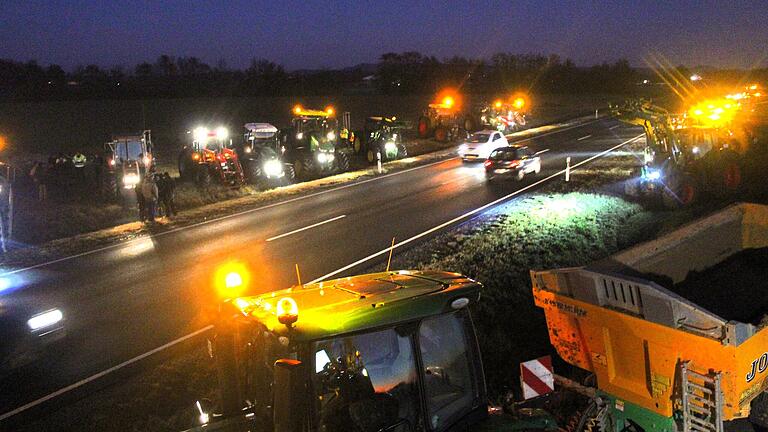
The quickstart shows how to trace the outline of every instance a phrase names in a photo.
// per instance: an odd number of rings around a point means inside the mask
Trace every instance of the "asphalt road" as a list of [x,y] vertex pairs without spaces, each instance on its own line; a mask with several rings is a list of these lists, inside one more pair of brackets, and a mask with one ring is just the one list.
[[[137,241],[81,257],[56,262],[9,276],[18,289],[0,298],[5,303],[21,300],[47,307],[58,307],[64,312],[67,335],[63,343],[38,363],[11,374],[0,382],[0,417],[11,410],[182,337],[208,325],[206,310],[215,305],[211,274],[224,263],[235,260],[247,265],[251,272],[250,294],[288,287],[296,282],[295,264],[299,265],[304,282],[316,279],[388,247],[393,237],[404,241],[536,181],[532,175],[519,183],[512,180],[500,186],[489,187],[484,180],[482,164],[465,164],[455,158],[353,186],[347,186],[167,234]],[[563,169],[567,155],[576,163],[638,135],[639,129],[626,127],[613,120],[607,119],[525,141],[534,151],[541,151],[543,169],[539,179]],[[380,262],[383,271],[387,255],[381,255],[359,266]],[[354,267],[340,273],[340,277],[356,272]]]

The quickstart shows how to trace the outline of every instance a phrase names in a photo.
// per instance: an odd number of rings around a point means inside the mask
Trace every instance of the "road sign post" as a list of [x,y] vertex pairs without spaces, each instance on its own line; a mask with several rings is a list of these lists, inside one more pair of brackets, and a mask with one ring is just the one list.
[[570,166],[571,158],[569,155],[566,159],[566,163],[565,180],[567,182],[569,182],[570,178]]

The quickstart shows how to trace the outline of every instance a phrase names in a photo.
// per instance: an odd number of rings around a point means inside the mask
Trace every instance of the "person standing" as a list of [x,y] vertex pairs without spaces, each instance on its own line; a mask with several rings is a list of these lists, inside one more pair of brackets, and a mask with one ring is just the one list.
[[40,202],[47,200],[47,191],[48,173],[46,168],[43,162],[36,162],[30,172],[33,182],[37,185],[38,199]]
[[134,187],[134,191],[136,195],[137,205],[138,205],[139,219],[140,222],[144,222],[146,219],[146,204],[142,190],[143,183],[139,181]]
[[161,181],[159,184],[160,200],[166,216],[170,217],[176,215],[176,211],[174,202],[175,194],[175,182],[168,172],[164,172],[161,177]]
[[159,192],[152,174],[147,174],[142,185],[142,194],[144,197],[147,216],[148,221],[155,222]]

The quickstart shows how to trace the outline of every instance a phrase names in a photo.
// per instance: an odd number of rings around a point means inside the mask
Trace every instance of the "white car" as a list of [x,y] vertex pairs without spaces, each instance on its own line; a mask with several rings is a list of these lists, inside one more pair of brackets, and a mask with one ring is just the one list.
[[483,130],[472,134],[466,141],[459,146],[458,153],[463,161],[485,161],[493,150],[500,147],[509,145],[507,139],[501,132],[492,130]]

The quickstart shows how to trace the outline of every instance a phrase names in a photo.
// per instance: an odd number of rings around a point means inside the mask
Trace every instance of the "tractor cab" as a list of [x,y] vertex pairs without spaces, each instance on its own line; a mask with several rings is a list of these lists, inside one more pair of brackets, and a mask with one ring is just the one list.
[[[486,417],[488,411],[482,366],[468,306],[478,301],[481,285],[459,274],[431,271],[389,271],[322,282],[254,296],[235,298],[222,303],[211,350],[217,366],[221,395],[220,400],[197,402],[195,409],[202,424],[196,430],[328,431],[335,430],[373,431],[443,431],[468,427]],[[228,274],[226,278],[229,289],[248,278]]]
[[281,178],[285,176],[285,171],[281,158],[282,152],[278,129],[270,123],[248,123],[243,126],[246,130],[242,142],[237,144],[235,148],[244,170],[246,178],[251,182],[255,182],[258,178],[264,178],[268,180]]
[[225,127],[221,126],[214,129],[199,127],[189,132],[192,136],[192,144],[185,145],[179,158],[179,173],[182,178],[194,179],[199,185],[208,186],[213,179],[224,185],[238,186],[244,182],[244,176],[238,155],[229,136],[229,130]]
[[140,133],[133,134],[113,135],[112,140],[105,144],[106,160],[109,175],[107,176],[110,189],[112,193],[119,193],[121,189],[133,189],[152,168],[154,164],[153,151],[151,137],[151,131],[147,130]]
[[378,160],[385,161],[399,159],[407,156],[407,150],[403,142],[403,133],[407,126],[404,122],[400,121],[395,117],[389,117],[380,116],[376,117],[368,117],[365,122],[361,149],[356,149],[356,151],[365,153],[366,159],[369,163],[374,163]]

